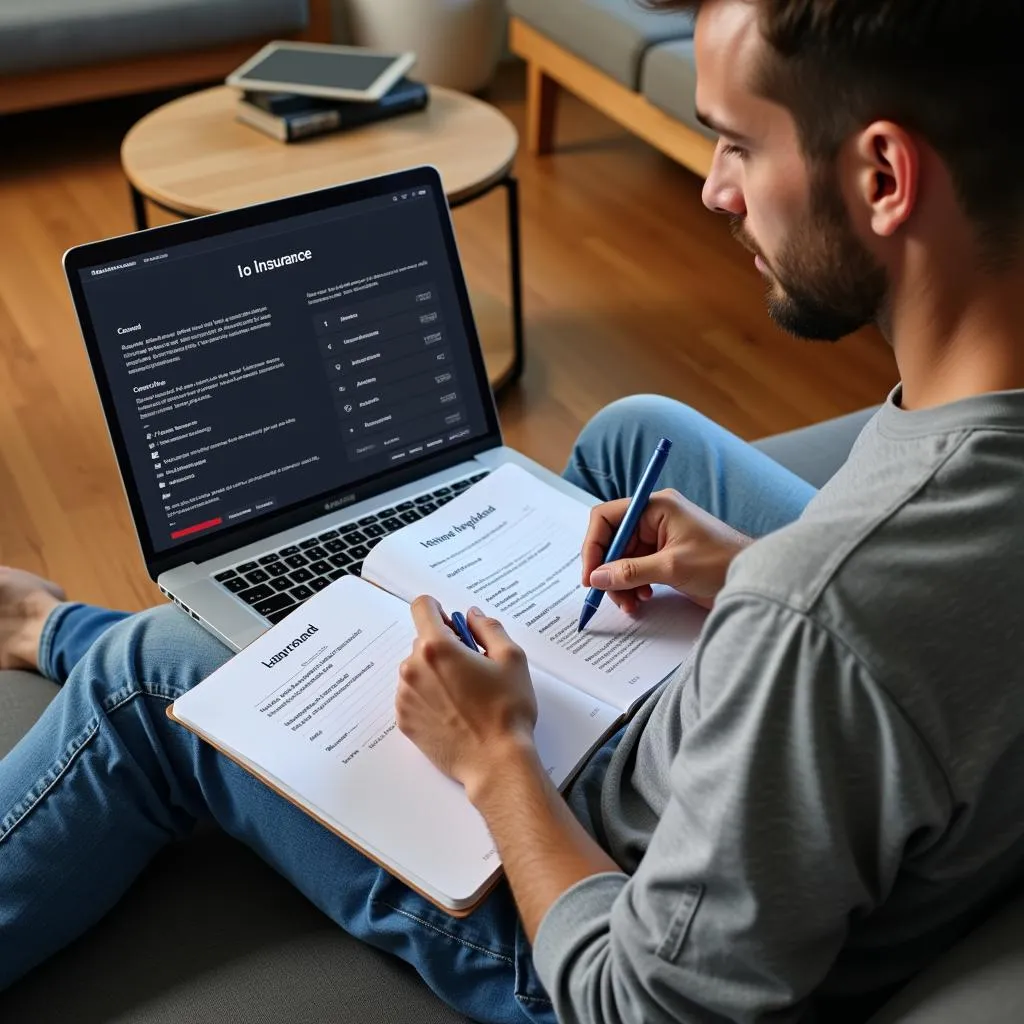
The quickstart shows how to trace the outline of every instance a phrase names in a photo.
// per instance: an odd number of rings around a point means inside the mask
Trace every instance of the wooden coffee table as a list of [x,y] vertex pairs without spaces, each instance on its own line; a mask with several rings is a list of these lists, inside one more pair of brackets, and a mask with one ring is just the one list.
[[497,322],[501,304],[489,296],[473,295],[491,383],[496,392],[517,380],[523,372],[524,354],[518,184],[512,172],[519,139],[513,124],[497,109],[473,97],[432,86],[430,106],[424,111],[348,132],[333,134],[286,145],[234,120],[237,91],[221,86],[176,99],[144,117],[126,134],[121,151],[122,166],[129,182],[137,228],[148,227],[147,201],[176,216],[189,217],[213,213],[383,174],[417,165],[432,164],[439,170],[452,208],[477,200],[500,186],[506,191],[511,282],[511,315],[504,309],[505,329]]

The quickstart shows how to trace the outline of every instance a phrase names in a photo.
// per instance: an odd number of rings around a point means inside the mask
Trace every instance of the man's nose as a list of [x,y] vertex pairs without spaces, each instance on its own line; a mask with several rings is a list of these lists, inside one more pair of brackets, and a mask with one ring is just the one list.
[[716,148],[711,169],[703,188],[702,197],[705,206],[713,212],[739,217],[746,216],[746,208],[742,190],[735,178],[735,174],[721,155],[721,142]]

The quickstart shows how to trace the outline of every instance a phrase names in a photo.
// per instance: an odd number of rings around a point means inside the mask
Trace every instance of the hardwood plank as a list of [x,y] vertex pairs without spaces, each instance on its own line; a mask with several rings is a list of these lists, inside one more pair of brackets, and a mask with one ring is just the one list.
[[[605,404],[633,392],[662,392],[688,402],[746,438],[800,426],[881,400],[897,378],[891,354],[877,334],[868,331],[835,347],[796,342],[773,327],[764,310],[763,283],[722,220],[703,210],[699,179],[570,94],[560,96],[557,150],[541,160],[522,152],[517,161],[522,208],[528,359],[525,379],[499,406],[507,442],[559,471],[582,424]],[[135,120],[167,98],[163,94],[8,117],[9,147],[0,166],[0,472],[0,560],[59,578],[73,597],[135,610],[161,601],[142,563],[61,269],[61,253],[70,245],[131,230],[131,210],[118,156],[121,138]],[[455,222],[468,280],[486,320],[498,320],[509,293],[504,197],[498,192],[455,212]],[[526,121],[525,69],[505,69],[490,97],[523,132]]]

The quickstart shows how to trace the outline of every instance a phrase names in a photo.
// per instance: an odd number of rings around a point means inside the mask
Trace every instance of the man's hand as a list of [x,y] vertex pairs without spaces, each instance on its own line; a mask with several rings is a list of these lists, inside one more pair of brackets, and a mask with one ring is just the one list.
[[607,565],[604,558],[629,505],[628,499],[601,504],[593,509],[582,551],[583,584],[608,592],[613,601],[626,612],[635,613],[641,602],[651,598],[651,584],[664,584],[674,588],[705,608],[711,608],[718,593],[724,585],[729,564],[752,540],[709,514],[674,490],[662,490],[653,495],[623,558]]
[[472,652],[455,636],[436,600],[421,596],[411,606],[418,635],[412,655],[402,663],[396,701],[398,726],[440,770],[464,785],[467,796],[484,818],[495,841],[525,929],[532,943],[545,913],[562,893],[583,879],[599,873],[621,870],[574,818],[542,766],[533,741],[537,704],[524,653],[509,639],[500,624],[471,608],[467,622],[486,655]]
[[486,654],[471,652],[452,630],[436,600],[421,596],[411,606],[418,635],[411,655],[400,666],[396,705],[398,727],[442,772],[463,784],[470,797],[513,750],[531,750],[537,715],[537,705],[524,651],[510,640],[499,622],[472,608],[467,618],[471,631]]

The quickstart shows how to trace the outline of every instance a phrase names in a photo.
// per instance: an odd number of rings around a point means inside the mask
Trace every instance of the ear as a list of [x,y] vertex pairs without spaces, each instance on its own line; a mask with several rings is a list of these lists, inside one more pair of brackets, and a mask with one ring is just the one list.
[[880,237],[891,237],[907,222],[916,208],[920,182],[921,156],[919,144],[906,130],[891,122],[878,120],[866,128],[856,137],[857,177],[858,197],[867,211],[872,231]]

